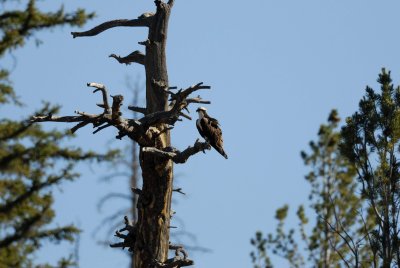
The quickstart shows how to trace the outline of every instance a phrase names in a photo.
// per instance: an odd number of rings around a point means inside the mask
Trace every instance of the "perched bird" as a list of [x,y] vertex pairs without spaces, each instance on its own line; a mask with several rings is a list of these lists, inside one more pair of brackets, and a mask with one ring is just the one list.
[[215,149],[223,156],[228,160],[228,157],[223,148],[223,141],[222,132],[219,126],[219,122],[215,119],[209,116],[206,111],[206,108],[200,106],[196,111],[199,115],[199,119],[196,120],[196,125],[199,132],[202,137]]

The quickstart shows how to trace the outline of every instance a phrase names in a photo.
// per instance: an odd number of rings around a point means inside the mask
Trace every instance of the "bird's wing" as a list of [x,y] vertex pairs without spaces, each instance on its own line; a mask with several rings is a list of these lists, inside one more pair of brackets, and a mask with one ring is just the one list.
[[220,128],[217,120],[213,119],[214,120],[210,119],[204,118],[199,121],[201,128],[203,132],[203,137],[209,142],[211,146],[215,149],[223,156],[227,159],[228,157],[223,148],[223,141],[222,132],[221,128]]
[[196,126],[200,135],[204,138],[206,139],[202,124],[201,121],[203,121],[199,119],[197,120],[196,121]]
[[219,128],[219,123],[217,119],[213,118],[210,117],[209,120],[210,123],[213,127],[218,128]]
[[201,123],[201,127],[204,134],[212,140],[214,144],[211,144],[222,148],[223,146],[222,130],[220,128],[217,120],[212,118],[208,119],[207,118],[203,118],[200,123]]

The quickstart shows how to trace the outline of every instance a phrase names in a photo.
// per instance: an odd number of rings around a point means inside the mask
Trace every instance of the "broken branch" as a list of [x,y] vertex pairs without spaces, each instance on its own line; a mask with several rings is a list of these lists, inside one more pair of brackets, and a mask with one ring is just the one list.
[[124,19],[119,19],[106,22],[103,23],[87,31],[81,32],[70,32],[73,37],[73,38],[80,37],[85,37],[98,35],[98,34],[111,28],[118,27],[149,27],[152,17],[153,16],[148,16],[150,17],[141,17],[137,19],[130,20]]
[[135,112],[144,114],[145,116],[147,113],[147,109],[142,107],[132,106],[128,106],[128,109]]
[[[168,111],[161,111],[150,114],[148,114],[144,117],[140,119],[141,123],[146,126],[153,126],[162,123],[166,124],[173,125],[179,120],[181,116],[191,120],[191,117],[182,112],[182,110],[186,109],[190,103],[195,103],[210,104],[210,102],[203,100],[200,96],[193,98],[187,98],[192,92],[202,89],[210,89],[210,86],[203,86],[202,82],[185,89],[186,90],[180,89],[176,94],[169,89],[174,89],[175,87],[165,88],[167,85],[157,85],[160,87],[165,89],[165,92],[171,95],[170,99],[171,103],[170,105],[172,108]],[[157,84],[157,81],[153,81],[153,83]]]
[[122,119],[120,117],[122,114],[121,110],[120,112],[120,108],[122,105],[123,99],[124,99],[122,95],[114,95],[116,96],[112,96],[113,100],[112,107],[112,120],[116,122],[117,123],[121,122]]
[[136,195],[141,195],[142,194],[142,190],[141,189],[132,187],[131,189],[133,193],[138,194]]
[[100,107],[104,108],[104,113],[110,113],[110,107],[108,101],[108,95],[106,87],[102,84],[91,82],[93,83],[87,83],[88,88],[89,87],[93,87],[97,88],[92,92],[95,93],[98,91],[101,91],[103,99],[103,104],[97,105]]
[[142,151],[147,153],[151,153],[164,158],[171,159],[174,163],[181,164],[179,163],[184,163],[188,160],[190,156],[194,155],[199,152],[212,149],[211,148],[210,144],[205,142],[200,142],[198,138],[193,146],[190,146],[182,152],[174,148],[166,148],[163,150],[152,147],[146,147],[142,148]]
[[[124,240],[125,241],[113,244],[110,244],[110,247],[116,248],[117,247],[121,247],[124,249],[126,246],[131,253],[133,251],[136,239],[136,229],[134,225],[134,223],[129,221],[127,216],[126,216],[124,217],[125,227],[115,232],[115,236]],[[129,233],[125,234],[120,233],[126,231]]]
[[89,124],[92,124],[94,128],[98,128],[94,132],[94,134],[108,127],[113,126],[119,130],[118,139],[127,136],[137,142],[142,146],[151,146],[154,144],[153,140],[156,134],[143,128],[140,122],[135,120],[125,119],[120,116],[122,115],[120,108],[124,97],[120,95],[113,96],[113,101],[111,109],[107,99],[107,91],[104,85],[96,83],[89,83],[86,85],[97,88],[93,92],[101,91],[103,95],[103,104],[98,105],[104,107],[104,112],[101,114],[91,114],[79,111],[74,111],[79,115],[75,116],[54,116],[51,114],[33,116],[30,121],[31,123],[40,122],[77,122],[78,124],[73,127],[70,131],[75,132],[79,129]]
[[[174,245],[170,244],[169,247],[170,250],[175,250],[175,257],[167,260],[163,263],[156,260],[155,262],[157,267],[170,268],[181,267],[190,266],[194,264],[193,260],[187,259],[188,255],[187,253],[181,245]],[[179,255],[181,254],[182,256]]]
[[178,189],[173,189],[174,192],[177,192],[183,195],[186,195],[186,193],[182,192],[182,188],[176,188]]
[[155,262],[157,267],[162,268],[176,268],[189,266],[194,265],[194,261],[189,259],[184,259],[181,257],[175,257],[171,259],[169,259],[164,263],[157,261]]
[[133,62],[135,62],[139,64],[144,65],[145,57],[145,55],[141,52],[137,50],[124,57],[117,56],[116,54],[111,54],[109,57],[115,58],[119,63],[128,65],[132,63]]

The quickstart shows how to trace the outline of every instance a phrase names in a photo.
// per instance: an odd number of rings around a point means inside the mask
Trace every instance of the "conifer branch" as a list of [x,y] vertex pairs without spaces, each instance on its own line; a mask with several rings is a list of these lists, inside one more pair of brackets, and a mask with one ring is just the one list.
[[45,181],[41,183],[32,184],[32,186],[17,197],[12,200],[6,200],[3,205],[2,203],[0,206],[0,214],[4,214],[9,213],[12,209],[21,204],[26,200],[32,196],[34,194],[50,186],[58,184],[61,180],[67,177],[71,168],[73,168],[69,164],[68,167],[64,169],[60,175],[56,176],[52,176],[50,177]]
[[37,214],[27,218],[23,221],[19,225],[15,227],[15,232],[5,237],[0,240],[0,248],[8,247],[11,243],[18,241],[24,238],[34,225],[38,223],[42,218],[46,210],[49,209],[49,206],[45,206]]

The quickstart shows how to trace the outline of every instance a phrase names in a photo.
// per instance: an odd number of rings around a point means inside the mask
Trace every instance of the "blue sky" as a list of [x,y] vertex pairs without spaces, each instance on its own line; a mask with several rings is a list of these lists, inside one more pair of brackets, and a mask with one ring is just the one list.
[[[319,125],[325,122],[330,110],[336,107],[343,119],[355,111],[367,85],[377,88],[376,78],[382,67],[390,68],[395,85],[400,83],[398,17],[399,1],[373,1],[283,0],[279,1],[259,0],[238,1],[176,0],[170,23],[167,56],[170,84],[183,87],[202,81],[213,89],[201,93],[204,98],[213,101],[208,113],[221,121],[229,161],[223,158],[214,151],[196,155],[187,164],[175,166],[175,172],[181,174],[178,182],[187,194],[173,208],[184,221],[186,230],[196,234],[199,245],[212,249],[212,253],[191,253],[198,267],[251,267],[249,255],[251,249],[249,240],[257,230],[271,231],[275,228],[274,213],[276,208],[287,202],[293,207],[307,200],[308,186],[303,178],[307,171],[298,155],[316,135]],[[129,95],[125,81],[128,75],[134,80],[140,75],[144,80],[143,68],[138,65],[121,65],[108,58],[108,54],[126,55],[137,49],[143,49],[136,42],[146,40],[146,30],[137,28],[121,28],[110,30],[96,37],[72,39],[69,32],[77,30],[68,27],[36,35],[45,42],[38,48],[31,39],[26,47],[13,53],[17,65],[11,75],[17,92],[28,106],[21,112],[7,111],[7,115],[19,116],[39,107],[41,99],[64,105],[61,113],[67,115],[78,109],[89,112],[101,111],[93,104],[100,101],[100,96],[92,94],[86,86],[87,81],[104,83],[112,93]],[[112,184],[101,183],[99,178],[109,172],[110,166],[80,165],[79,170],[83,175],[77,182],[65,184],[61,191],[56,191],[57,224],[78,222],[83,230],[80,251],[81,267],[125,267],[129,261],[119,251],[98,246],[92,235],[92,230],[106,214],[123,207],[124,203],[114,202],[100,215],[96,208],[97,201],[108,191],[129,192],[124,179]],[[70,10],[79,6],[96,12],[98,16],[83,28],[88,29],[105,21],[118,18],[134,18],[145,12],[155,10],[151,0],[121,0],[117,2],[88,0],[84,1],[64,1],[65,9]],[[115,130],[108,129],[93,136],[91,128],[79,130],[74,143],[85,148],[104,150],[116,134]],[[182,149],[193,143],[198,136],[194,122],[185,120],[174,129],[172,136],[173,145]],[[58,254],[69,253],[70,247],[53,247],[40,254],[39,258],[53,260]],[[52,10],[59,6],[63,1],[42,1],[42,8]],[[65,128],[64,124],[47,124],[46,127]],[[9,56],[4,62],[8,67],[15,62]],[[287,266],[278,260],[278,268]]]

